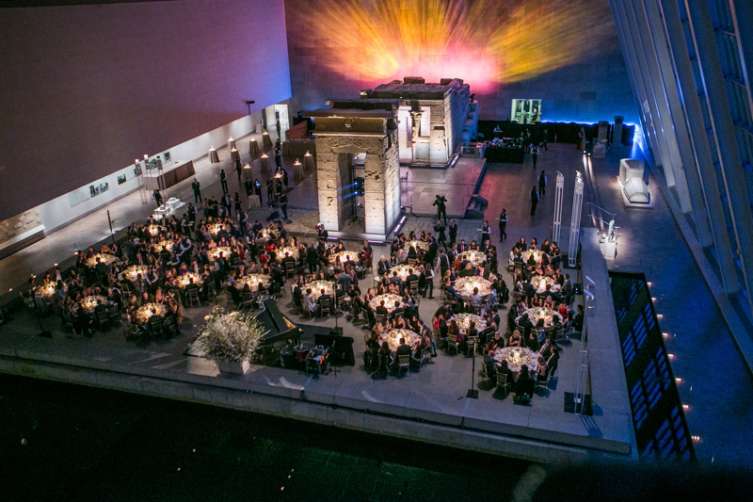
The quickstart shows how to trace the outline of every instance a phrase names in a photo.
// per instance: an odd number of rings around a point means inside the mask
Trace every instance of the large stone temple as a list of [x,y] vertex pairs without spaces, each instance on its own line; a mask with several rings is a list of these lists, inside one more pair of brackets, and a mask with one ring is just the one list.
[[438,83],[427,83],[420,77],[407,77],[361,92],[361,99],[330,100],[327,107],[307,114],[313,119],[317,158],[318,197],[320,221],[328,231],[383,241],[399,221],[401,211],[400,166],[446,168],[453,163],[464,135],[472,135],[478,121],[477,104],[473,102],[469,86],[459,79],[443,79]]

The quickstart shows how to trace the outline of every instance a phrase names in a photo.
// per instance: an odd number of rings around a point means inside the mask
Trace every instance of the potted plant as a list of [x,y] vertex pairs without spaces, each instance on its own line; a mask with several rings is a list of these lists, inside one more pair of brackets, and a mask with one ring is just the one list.
[[221,372],[226,373],[244,374],[249,371],[250,365],[257,357],[257,349],[265,333],[265,329],[261,323],[248,314],[238,311],[227,312],[221,307],[215,307],[209,315],[205,317],[206,324],[201,331],[197,341],[206,356],[215,360]]

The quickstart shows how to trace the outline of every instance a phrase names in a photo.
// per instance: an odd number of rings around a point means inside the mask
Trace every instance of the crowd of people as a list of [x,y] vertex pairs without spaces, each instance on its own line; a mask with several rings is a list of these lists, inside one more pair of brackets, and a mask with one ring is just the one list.
[[[479,241],[458,238],[457,221],[447,221],[442,199],[438,199],[438,216],[434,230],[400,233],[390,244],[390,252],[376,260],[369,242],[348,249],[343,241],[331,241],[323,225],[317,225],[318,237],[306,242],[288,233],[281,219],[267,224],[249,219],[241,203],[231,204],[225,189],[222,200],[199,196],[181,217],[172,216],[129,226],[123,240],[78,252],[76,264],[64,274],[57,266],[40,277],[32,276],[28,302],[36,308],[53,309],[75,332],[88,336],[121,320],[127,322],[129,336],[148,338],[178,334],[187,309],[212,301],[219,294],[226,293],[237,308],[257,307],[259,295],[282,295],[287,281],[294,309],[304,318],[324,318],[344,312],[351,321],[368,329],[363,357],[365,370],[376,378],[409,370],[417,371],[437,355],[438,347],[451,354],[483,355],[483,373],[489,380],[509,384],[516,395],[532,396],[532,385],[549,379],[556,369],[560,351],[559,341],[570,331],[582,329],[583,308],[571,309],[575,291],[569,276],[560,272],[560,250],[555,242],[519,239],[510,249],[507,266],[513,278],[511,291],[498,271],[498,258],[488,222],[481,224]],[[420,318],[418,306],[423,298],[434,299],[436,287],[443,301],[428,324]],[[511,302],[506,319],[500,317],[501,308]],[[501,215],[500,228],[504,230],[507,215]],[[363,284],[368,274],[374,283]]]

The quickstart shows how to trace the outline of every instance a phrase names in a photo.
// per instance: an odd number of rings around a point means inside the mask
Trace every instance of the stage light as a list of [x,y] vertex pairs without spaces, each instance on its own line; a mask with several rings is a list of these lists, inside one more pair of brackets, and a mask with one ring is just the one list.
[[680,377],[675,377],[675,381],[676,385],[680,385],[684,383],[684,380]]
[[697,444],[701,442],[702,440],[702,439],[700,435],[691,435],[691,438],[694,444]]
[[677,357],[676,356],[674,353],[668,353],[667,355],[669,360],[671,361],[675,361]]
[[362,0],[295,0],[291,9],[292,24],[303,28],[295,35],[302,38],[302,45],[315,51],[329,69],[348,79],[366,83],[378,83],[417,74],[433,82],[445,77],[459,77],[470,83],[474,90],[482,93],[491,91],[501,83],[521,82],[587,59],[593,55],[613,49],[613,28],[607,3],[582,0],[530,0],[514,3],[489,0],[381,0],[377,2]]

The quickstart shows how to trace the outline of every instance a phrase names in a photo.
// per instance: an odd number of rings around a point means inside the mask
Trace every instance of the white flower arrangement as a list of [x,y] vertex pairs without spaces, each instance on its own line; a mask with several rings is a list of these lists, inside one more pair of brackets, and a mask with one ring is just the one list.
[[205,352],[208,357],[236,362],[253,360],[262,338],[266,333],[264,326],[252,316],[239,311],[226,312],[222,307],[215,307],[209,316],[205,316],[206,323],[196,341],[199,347]]

